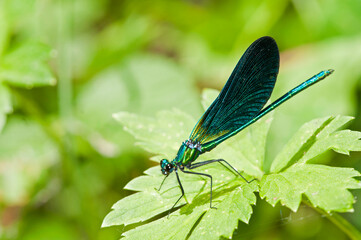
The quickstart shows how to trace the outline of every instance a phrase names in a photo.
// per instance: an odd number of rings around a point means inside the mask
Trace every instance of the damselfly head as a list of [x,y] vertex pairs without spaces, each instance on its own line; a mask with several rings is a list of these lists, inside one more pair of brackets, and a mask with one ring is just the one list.
[[167,175],[173,171],[174,167],[175,166],[166,159],[162,159],[160,162],[161,170],[163,175]]

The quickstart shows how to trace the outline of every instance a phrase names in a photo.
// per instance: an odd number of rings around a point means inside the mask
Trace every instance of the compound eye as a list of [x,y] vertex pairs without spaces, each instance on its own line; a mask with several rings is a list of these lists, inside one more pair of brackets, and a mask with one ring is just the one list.
[[161,167],[165,165],[169,164],[168,160],[164,159],[163,158],[160,162]]
[[168,164],[167,164],[165,168],[167,170],[165,171],[170,171],[173,167],[174,166],[170,163]]
[[162,174],[164,175],[168,175],[168,172],[164,170],[162,170]]

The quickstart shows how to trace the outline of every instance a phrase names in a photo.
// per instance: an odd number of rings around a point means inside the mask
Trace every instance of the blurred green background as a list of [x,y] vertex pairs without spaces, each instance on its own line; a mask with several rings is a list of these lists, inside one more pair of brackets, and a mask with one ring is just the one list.
[[[361,0],[275,0],[257,1],[217,0],[132,1],[98,0],[0,0],[0,145],[0,239],[120,239],[124,226],[101,229],[102,220],[116,201],[132,193],[122,189],[126,183],[154,164],[148,160],[150,155],[136,146],[134,140],[112,117],[112,113],[123,111],[152,116],[159,110],[178,108],[197,117],[201,117],[200,92],[205,87],[221,89],[239,58],[248,46],[259,37],[267,35],[274,37],[279,45],[281,56],[280,74],[272,98],[273,100],[321,70],[334,68],[335,74],[288,102],[276,111],[268,140],[267,157],[268,164],[289,138],[303,123],[317,117],[342,114],[356,117],[349,128],[361,131],[361,27]],[[272,207],[259,199],[249,225],[241,223],[235,234],[234,239],[347,239],[346,235],[323,216],[304,206],[295,214],[281,207]],[[351,167],[361,170],[361,153],[352,153],[350,157],[330,153],[321,157],[324,162],[331,165]],[[361,201],[356,201],[354,213],[341,214],[361,231]],[[356,199],[361,197],[360,191],[355,191]]]

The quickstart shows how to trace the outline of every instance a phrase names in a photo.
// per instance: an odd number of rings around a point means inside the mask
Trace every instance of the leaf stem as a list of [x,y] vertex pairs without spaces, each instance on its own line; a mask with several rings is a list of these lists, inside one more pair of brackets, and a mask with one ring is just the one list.
[[343,232],[351,239],[357,240],[361,239],[361,234],[358,230],[357,228],[356,228],[349,222],[339,214],[337,213],[333,213],[331,214],[319,208],[313,206],[310,202],[303,200],[302,202],[308,206],[312,208],[321,214],[325,216]]

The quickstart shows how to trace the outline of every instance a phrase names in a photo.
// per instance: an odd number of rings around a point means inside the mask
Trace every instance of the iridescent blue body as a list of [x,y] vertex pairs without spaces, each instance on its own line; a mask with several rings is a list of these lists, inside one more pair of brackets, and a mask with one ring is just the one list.
[[247,182],[248,182],[239,172],[226,161],[222,159],[217,159],[193,163],[200,155],[211,150],[225,140],[233,136],[265,115],[295,95],[312,85],[330,75],[334,71],[331,69],[322,71],[291,90],[266,107],[263,108],[270,97],[278,74],[279,64],[279,55],[278,48],[274,40],[270,37],[262,37],[254,42],[246,51],[237,64],[226,84],[218,96],[197,123],[190,135],[189,139],[182,143],[175,158],[170,162],[163,158],[160,163],[162,173],[167,176],[174,171],[181,189],[182,194],[173,206],[172,209],[184,195],[184,191],[177,172],[178,169],[187,174],[194,174],[209,177],[211,181],[210,207],[212,208],[212,176],[208,174],[184,170],[186,169],[193,169],[208,164],[216,162],[226,164]]

